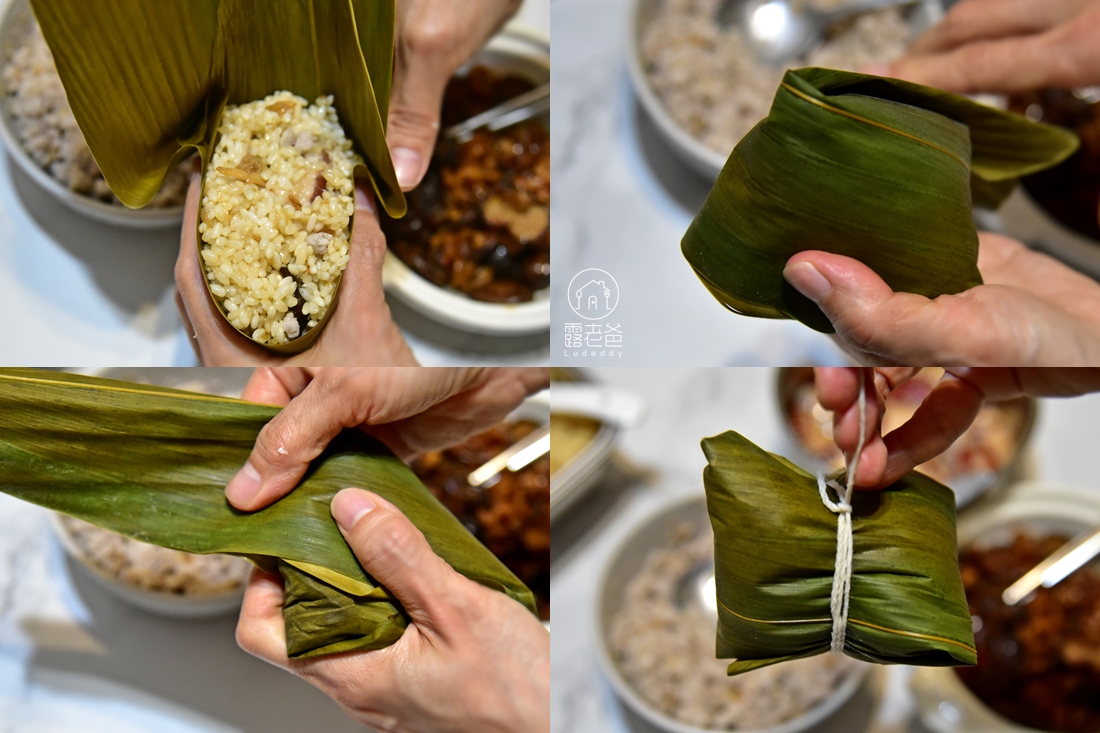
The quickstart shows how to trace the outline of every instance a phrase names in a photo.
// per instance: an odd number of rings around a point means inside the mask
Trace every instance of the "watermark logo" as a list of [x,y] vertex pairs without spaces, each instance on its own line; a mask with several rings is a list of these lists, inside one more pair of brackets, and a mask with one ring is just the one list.
[[617,283],[610,273],[598,268],[589,268],[578,273],[570,282],[568,292],[571,307],[576,315],[588,322],[566,323],[564,333],[564,355],[583,358],[602,357],[621,358],[623,338],[621,323],[610,323],[609,317],[619,303],[619,289]]
[[591,321],[603,320],[613,312],[618,303],[619,293],[617,282],[608,272],[597,268],[589,268],[578,273],[571,281],[568,289],[571,308],[580,318]]

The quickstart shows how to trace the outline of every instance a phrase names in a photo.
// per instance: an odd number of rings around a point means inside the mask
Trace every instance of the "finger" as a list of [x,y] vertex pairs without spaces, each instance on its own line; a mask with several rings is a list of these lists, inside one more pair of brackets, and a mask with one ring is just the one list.
[[301,393],[312,378],[305,369],[288,367],[261,367],[254,370],[240,398],[255,403],[282,406],[287,405],[291,399]]
[[356,211],[351,236],[349,261],[342,278],[338,307],[334,312],[328,325],[304,360],[296,359],[292,363],[309,363],[315,365],[391,365],[416,366],[417,362],[411,349],[393,320],[384,293],[382,274],[387,248],[385,238],[379,226],[378,215],[369,181],[357,180],[355,189]]
[[945,52],[907,56],[890,65],[888,75],[909,81],[958,93],[1012,93],[1050,86],[1068,88],[1091,84],[1100,70],[1100,64],[1091,50],[1091,40],[1083,45],[1077,29],[1065,26],[1041,34],[972,42]]
[[945,51],[973,41],[1003,38],[1008,36],[1038,33],[1065,22],[1083,10],[1092,0],[1045,0],[1038,2],[1031,0],[966,0],[955,5],[948,11],[943,20],[915,41],[909,50],[909,54],[919,55]]
[[448,591],[461,577],[434,552],[421,532],[392,504],[375,494],[361,489],[350,488],[337,493],[331,504],[332,514],[354,553],[367,573],[393,594],[422,632],[437,633],[444,630],[463,594]]
[[175,295],[175,301],[185,333],[196,357],[200,364],[204,361],[203,360],[198,340],[188,315],[183,301],[178,290]]
[[243,511],[253,511],[268,505],[293,490],[313,459],[320,455],[331,440],[345,428],[379,425],[396,421],[418,414],[456,394],[478,386],[492,374],[489,370],[472,368],[379,369],[332,369],[322,372],[261,430],[249,459],[226,487],[226,495],[232,505]]
[[[793,286],[816,303],[833,324],[839,337],[858,351],[885,357],[900,364],[1028,364],[1044,357],[1040,344],[1046,338],[1064,340],[1066,328],[1060,334],[1041,327],[1041,323],[1058,323],[1063,317],[1047,304],[1016,289],[999,286],[979,286],[958,295],[943,295],[933,300],[914,294],[894,291],[871,269],[853,258],[813,251],[792,256],[783,274]],[[1058,348],[1078,349],[1067,343],[1059,343]]]
[[285,624],[283,616],[284,588],[281,576],[265,572],[259,568],[253,568],[247,584],[236,631],[236,640],[241,649],[252,655],[277,666],[287,668],[289,663],[286,651]]
[[972,423],[980,410],[984,397],[981,391],[969,382],[945,373],[944,378],[935,386],[918,408],[911,419],[900,427],[885,436],[885,443],[889,454],[881,485],[886,486],[904,476],[907,472],[946,451]]
[[858,399],[859,389],[863,389],[866,396],[865,422],[858,464],[856,464],[855,483],[856,487],[872,487],[879,483],[886,464],[887,453],[878,431],[884,406],[883,398],[878,392],[874,381],[868,379],[865,369],[835,369],[824,379],[840,382],[839,386],[851,396],[847,402],[831,401],[833,413],[833,439],[844,455],[846,463],[850,469],[855,459],[855,452],[860,446],[860,415]]
[[185,214],[181,234],[181,245],[175,268],[175,277],[181,312],[194,333],[200,358],[205,366],[251,365],[270,360],[270,355],[258,346],[252,343],[229,324],[217,309],[207,288],[205,275],[199,261],[197,239],[197,221],[201,195],[201,174],[193,171],[185,206]]
[[419,17],[409,24],[400,38],[396,48],[396,58],[387,129],[387,141],[400,186],[407,191],[416,187],[425,175],[439,131],[441,109],[445,87],[457,67],[450,57],[455,41],[453,28],[446,17],[436,17],[432,14],[427,17]]

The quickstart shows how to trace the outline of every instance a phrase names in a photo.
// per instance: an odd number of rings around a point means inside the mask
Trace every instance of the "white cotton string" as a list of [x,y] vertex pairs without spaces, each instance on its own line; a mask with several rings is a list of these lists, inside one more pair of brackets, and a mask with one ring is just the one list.
[[[853,554],[853,539],[851,513],[851,500],[859,461],[866,437],[866,400],[863,373],[861,370],[858,398],[859,420],[859,439],[848,468],[846,485],[843,489],[834,483],[827,484],[823,474],[817,474],[819,494],[824,505],[838,516],[837,541],[837,550],[830,602],[832,622],[832,634],[831,651],[835,654],[842,654],[845,644],[851,582]],[[829,484],[837,491],[838,501],[834,502],[829,498],[826,488]]]

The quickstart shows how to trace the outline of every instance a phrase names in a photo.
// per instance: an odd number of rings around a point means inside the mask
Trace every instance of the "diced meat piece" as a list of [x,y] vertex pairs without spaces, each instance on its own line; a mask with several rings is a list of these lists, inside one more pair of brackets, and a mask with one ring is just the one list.
[[312,147],[314,143],[314,138],[309,132],[303,132],[298,134],[293,145],[298,152],[308,152]]
[[297,319],[292,312],[288,312],[283,320],[282,324],[288,340],[296,339],[300,334],[300,327]]
[[305,241],[313,248],[315,254],[319,257],[323,257],[328,251],[330,245],[333,240],[333,235],[323,232],[318,232],[309,235]]
[[549,225],[549,213],[545,207],[536,205],[529,206],[522,211],[518,211],[507,203],[503,198],[494,195],[484,203],[482,208],[486,221],[495,226],[507,226],[512,233],[520,240],[526,242],[538,238]]

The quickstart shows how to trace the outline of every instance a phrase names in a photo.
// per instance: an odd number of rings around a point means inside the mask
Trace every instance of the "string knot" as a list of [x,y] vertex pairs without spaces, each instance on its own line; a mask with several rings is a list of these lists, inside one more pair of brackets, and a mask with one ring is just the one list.
[[[845,647],[853,558],[852,508],[851,501],[859,461],[866,437],[866,401],[864,380],[861,372],[858,398],[859,420],[859,441],[848,468],[846,486],[842,488],[833,481],[827,482],[823,474],[817,474],[819,494],[824,506],[837,515],[837,550],[830,602],[830,610],[832,618],[832,636],[830,650],[835,654],[842,654]],[[832,487],[836,492],[838,501],[834,501],[828,496],[827,487]]]

